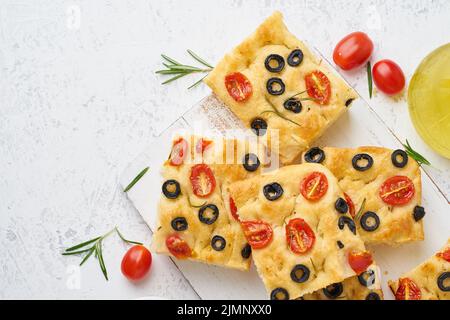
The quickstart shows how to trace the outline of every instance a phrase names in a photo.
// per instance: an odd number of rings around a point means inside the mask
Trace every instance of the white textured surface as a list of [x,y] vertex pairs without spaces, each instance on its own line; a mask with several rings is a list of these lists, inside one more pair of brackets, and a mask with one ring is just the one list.
[[[140,240],[150,240],[148,229],[121,191],[117,177],[131,160],[143,150],[151,136],[165,128],[196,102],[210,92],[205,86],[189,91],[184,89],[195,79],[183,80],[165,87],[159,85],[161,79],[152,72],[161,66],[159,54],[163,52],[187,62],[186,48],[192,49],[213,63],[251,31],[276,8],[283,12],[290,30],[316,47],[325,57],[330,57],[334,44],[345,34],[358,29],[368,32],[376,43],[375,59],[392,58],[402,66],[409,79],[418,63],[426,54],[450,40],[450,1],[395,1],[386,5],[384,1],[138,1],[42,1],[0,0],[0,298],[132,298],[151,295],[173,298],[197,298],[196,294],[169,259],[156,259],[151,276],[139,285],[132,285],[119,274],[120,259],[126,248],[117,238],[107,239],[105,246],[105,257],[111,280],[105,282],[93,259],[81,269],[81,286],[76,290],[67,285],[72,265],[76,265],[78,259],[58,255],[64,247],[104,232],[117,224],[125,235]],[[427,169],[444,196],[450,197],[450,162],[429,150],[415,132],[410,121],[406,101],[394,102],[379,94],[368,102],[378,115],[401,140],[408,138],[413,146],[424,153],[437,169]],[[343,75],[367,99],[366,74],[362,71]]]

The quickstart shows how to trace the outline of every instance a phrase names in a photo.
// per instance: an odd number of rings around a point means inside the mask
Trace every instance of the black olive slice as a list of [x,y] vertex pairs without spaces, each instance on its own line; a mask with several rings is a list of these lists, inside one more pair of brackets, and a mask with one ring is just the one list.
[[279,287],[280,288],[276,288],[271,292],[270,297],[271,300],[289,300],[289,294],[287,290],[283,288]]
[[306,152],[304,156],[305,161],[311,163],[321,163],[323,162],[325,158],[325,154],[323,150],[317,147],[313,147]]
[[283,105],[285,109],[294,113],[300,113],[302,109],[302,106],[301,101],[295,98],[290,98],[286,100]]
[[212,238],[211,242],[211,246],[214,250],[218,251],[222,251],[225,247],[226,245],[226,241],[222,236],[216,235]]
[[344,214],[348,212],[348,205],[346,201],[342,198],[338,198],[335,203],[335,209],[340,213]]
[[309,279],[310,273],[310,272],[309,268],[304,265],[300,264],[296,265],[295,265],[290,274],[292,280],[297,283],[301,283],[305,282]]
[[421,220],[425,215],[425,211],[423,207],[419,206],[415,206],[413,212],[413,216],[415,221],[417,222]]
[[177,231],[183,231],[188,229],[188,224],[185,218],[183,217],[176,217],[171,221],[171,225],[174,230]]
[[346,216],[341,216],[338,221],[338,226],[340,230],[343,230],[345,226],[346,224],[352,233],[356,235],[356,227],[354,222],[350,217]]
[[374,292],[369,293],[366,297],[365,300],[381,300],[380,296],[378,296],[380,295]]
[[[203,206],[199,209],[198,216],[200,221],[205,224],[210,225],[214,223],[217,219],[219,215],[219,210],[217,206],[213,204],[208,204]],[[209,211],[211,211],[211,214],[208,214]]]
[[244,259],[248,259],[251,255],[252,251],[251,246],[248,244],[246,244],[241,251],[241,255]]
[[287,62],[290,66],[295,67],[301,64],[303,60],[303,52],[299,49],[294,49],[289,55],[287,59]]
[[[277,54],[270,54],[265,60],[265,68],[270,72],[281,72],[283,69],[285,65],[285,62],[283,57]],[[275,63],[275,66],[272,65]]]
[[343,287],[342,283],[335,283],[326,287],[322,290],[325,296],[329,298],[330,299],[335,299],[339,297],[343,292]]
[[283,193],[283,189],[280,184],[276,183],[270,183],[272,184],[268,184],[263,187],[263,192],[266,198],[270,201],[272,201],[276,200],[281,197]]
[[[362,154],[358,154],[354,156],[352,160],[352,164],[355,169],[359,171],[365,171],[371,168],[373,164],[373,159],[370,155],[363,153]],[[360,160],[366,160],[367,162],[368,163],[364,166],[361,166],[358,164]]]
[[266,84],[266,87],[269,94],[277,96],[283,94],[285,90],[285,85],[283,81],[279,78],[275,78],[275,77],[269,79]]
[[257,170],[260,165],[260,162],[258,158],[255,154],[251,153],[245,155],[243,161],[243,165],[246,170],[250,172],[253,172]]
[[344,248],[344,244],[340,241],[338,239],[337,243],[337,247],[338,245],[339,249],[343,249]]
[[178,197],[181,192],[180,184],[175,180],[171,179],[164,182],[162,186],[162,191],[165,196],[170,199],[175,199]]
[[450,279],[450,272],[443,272],[438,278],[437,280],[437,284],[440,290],[446,292],[450,291],[450,285],[445,286],[445,282],[449,277]]
[[[406,152],[402,150],[398,149],[397,148],[391,155],[391,160],[393,164],[395,167],[402,168],[406,166],[408,162],[408,156]],[[398,160],[398,157],[402,158],[401,159],[401,161]]]
[[368,287],[372,286],[375,282],[375,271],[370,269],[367,270],[358,275],[358,279],[360,284],[366,287]]
[[380,224],[380,220],[378,216],[375,212],[370,211],[366,211],[361,217],[360,220],[360,224],[362,228],[366,231],[370,232],[374,231],[378,228]]
[[254,133],[258,136],[264,136],[267,130],[267,123],[264,119],[260,118],[256,118],[252,120],[251,124],[251,128]]
[[348,107],[349,107],[354,100],[352,97],[351,99],[349,99],[345,102],[345,106]]

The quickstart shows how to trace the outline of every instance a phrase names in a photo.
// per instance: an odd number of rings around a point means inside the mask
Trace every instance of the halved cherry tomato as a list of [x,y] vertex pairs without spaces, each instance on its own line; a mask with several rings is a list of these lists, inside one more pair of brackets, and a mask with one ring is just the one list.
[[407,203],[411,200],[415,193],[415,188],[413,183],[408,177],[404,176],[394,176],[388,179],[380,186],[379,194],[382,200],[386,203],[390,205],[402,205]]
[[246,76],[239,72],[233,72],[235,73],[228,74],[225,78],[225,85],[229,94],[235,101],[239,102],[243,102],[251,97],[253,91],[252,86],[250,82]]
[[179,140],[174,141],[170,157],[170,164],[174,166],[178,166],[182,164],[187,154],[188,144],[186,140],[182,138],[177,139]]
[[397,94],[401,92],[405,86],[405,78],[404,74],[399,65],[392,61],[385,59],[387,60],[382,60],[376,63],[373,67],[372,76],[373,74],[373,80],[378,89],[384,93],[389,95],[393,95]]
[[370,57],[373,51],[374,46],[372,41],[365,33],[361,32],[353,32],[342,39],[336,46],[333,53],[333,60],[338,66],[344,70],[350,70],[354,68],[358,67],[364,64]]
[[196,152],[200,154],[204,154],[203,153],[212,143],[212,141],[201,138],[201,139],[198,140],[196,146]]
[[354,204],[351,198],[345,193],[344,192],[345,201],[346,201],[349,208],[349,212],[352,218],[354,218],[356,213]]
[[240,221],[239,218],[238,214],[237,213],[237,208],[234,201],[232,197],[229,197],[229,201],[231,214],[232,216],[236,221]]
[[292,252],[298,254],[302,254],[308,252],[313,246],[315,242],[315,236],[314,232],[311,228],[306,221],[300,218],[296,218],[289,221],[289,222],[286,226],[286,235],[287,241]]
[[300,191],[304,198],[311,201],[316,201],[320,199],[324,196],[327,191],[328,187],[328,182],[327,178],[323,173],[319,172],[314,172],[309,175],[303,179],[300,185]]
[[450,247],[446,249],[442,252],[439,252],[437,255],[438,257],[443,259],[447,261],[448,262],[450,262]]
[[366,251],[361,252],[353,251],[348,254],[348,261],[350,266],[355,272],[358,275],[367,270],[368,267],[373,263],[373,259],[371,253]]
[[142,245],[135,245],[128,250],[124,256],[122,260],[121,267],[122,272],[125,277],[132,281],[136,281],[140,280],[146,276],[150,269],[152,262],[152,256],[150,252],[147,248]]
[[317,70],[310,73],[305,76],[305,82],[308,95],[321,105],[325,105],[329,102],[331,95],[331,85],[329,80],[327,76],[322,72]]
[[197,164],[192,167],[191,170],[190,180],[191,182],[193,193],[197,196],[201,198],[207,198],[210,194],[214,192],[216,185],[216,181],[213,173],[211,169],[208,165],[204,164]]
[[273,231],[271,227],[268,223],[261,221],[243,221],[241,225],[248,242],[253,249],[261,249],[267,246],[271,242],[273,234]]
[[166,238],[166,246],[171,254],[174,256],[179,259],[185,259],[189,257],[191,257],[192,253],[191,249],[185,240],[183,240],[180,236],[176,234],[172,234]]
[[420,289],[414,281],[409,278],[401,278],[399,281],[399,286],[395,294],[395,299],[398,300],[420,300],[421,298],[421,291]]

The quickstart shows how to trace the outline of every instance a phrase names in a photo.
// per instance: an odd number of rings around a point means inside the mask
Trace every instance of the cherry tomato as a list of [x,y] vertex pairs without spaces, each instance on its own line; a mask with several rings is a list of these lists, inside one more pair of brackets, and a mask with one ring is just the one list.
[[329,102],[331,95],[331,86],[330,82],[328,78],[325,74],[318,70],[317,70],[310,73],[305,76],[305,82],[307,91],[309,96],[314,99],[317,103],[321,105],[325,105]]
[[186,140],[182,138],[177,139],[179,140],[174,141],[170,157],[170,164],[174,166],[178,166],[182,164],[187,154],[188,144]]
[[246,76],[239,72],[235,72],[230,74],[225,77],[225,85],[229,94],[235,101],[240,102],[245,101],[251,97],[253,91],[252,86],[250,82]]
[[202,139],[199,139],[196,145],[196,152],[200,154],[204,154],[203,153],[212,143],[212,141],[201,138]]
[[180,259],[185,259],[191,257],[192,253],[191,249],[185,240],[183,240],[180,236],[176,234],[172,234],[166,238],[166,246],[171,254],[177,258]]
[[149,250],[142,245],[135,245],[128,250],[124,256],[122,260],[121,266],[121,270],[124,276],[128,279],[132,281],[136,281],[140,280],[146,276],[150,269],[152,261],[152,256]]
[[399,281],[399,286],[395,294],[395,299],[398,300],[420,300],[421,298],[421,291],[420,289],[414,281],[408,278],[401,278]]
[[298,254],[302,254],[308,252],[313,246],[315,242],[315,235],[313,231],[306,221],[300,218],[291,219],[286,226],[286,235],[287,241],[292,252]]
[[437,254],[438,257],[443,259],[447,261],[448,262],[450,262],[450,247],[444,250],[444,251]]
[[360,66],[364,64],[370,57],[373,51],[374,46],[372,41],[365,33],[361,32],[353,32],[342,39],[336,46],[333,53],[333,60],[341,69],[346,70],[350,70]]
[[328,182],[327,178],[323,173],[319,172],[314,172],[309,175],[303,179],[300,185],[300,191],[304,198],[311,201],[316,201],[320,199],[324,196],[327,191],[328,187]]
[[373,263],[373,259],[371,253],[366,251],[362,252],[359,252],[353,251],[349,253],[348,257],[348,261],[350,266],[355,272],[358,275],[367,270],[368,267]]
[[237,208],[234,201],[232,197],[229,197],[229,201],[231,214],[233,218],[237,221],[239,221],[239,217],[237,213]]
[[389,95],[393,95],[397,94],[401,92],[405,86],[405,77],[400,67],[395,62],[386,59],[378,62],[373,66],[372,77],[373,75],[373,80],[378,89],[384,93]]
[[407,203],[411,200],[415,193],[415,188],[413,183],[408,177],[404,176],[394,176],[388,179],[380,186],[379,194],[382,200],[386,203],[390,205],[402,205]]
[[261,249],[267,246],[271,242],[273,235],[273,231],[271,227],[268,223],[261,221],[243,221],[241,225],[248,242],[253,249]]
[[208,165],[204,164],[197,164],[192,167],[191,170],[190,180],[191,182],[193,193],[197,196],[201,198],[205,198],[214,192],[216,185],[216,181],[213,173],[211,169]]
[[349,208],[349,212],[352,218],[354,218],[356,213],[354,204],[351,198],[345,193],[344,192],[345,201],[346,201]]

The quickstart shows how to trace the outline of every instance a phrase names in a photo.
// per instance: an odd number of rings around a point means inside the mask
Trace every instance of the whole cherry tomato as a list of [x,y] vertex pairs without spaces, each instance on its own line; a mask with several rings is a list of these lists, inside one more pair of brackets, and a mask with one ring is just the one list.
[[128,279],[132,281],[136,281],[140,280],[146,276],[150,269],[152,261],[152,256],[149,250],[142,245],[135,245],[128,250],[124,256],[122,260],[121,266],[121,270],[124,276]]
[[346,70],[350,70],[358,67],[364,64],[370,57],[373,51],[374,46],[371,40],[368,35],[362,32],[353,32],[342,39],[336,46],[333,53],[333,60],[341,69]]
[[387,60],[382,60],[376,63],[373,67],[372,76],[373,74],[373,80],[378,89],[384,93],[388,95],[393,95],[397,94],[401,92],[405,86],[405,77],[399,65],[392,61],[385,59]]

